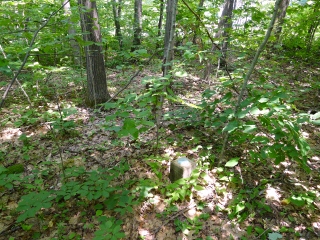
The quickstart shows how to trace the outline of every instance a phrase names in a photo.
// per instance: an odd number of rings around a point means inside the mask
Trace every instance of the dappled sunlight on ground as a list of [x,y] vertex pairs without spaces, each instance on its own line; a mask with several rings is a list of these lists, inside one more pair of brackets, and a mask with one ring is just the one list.
[[11,140],[15,138],[17,138],[22,134],[22,130],[21,132],[20,128],[11,128],[10,127],[3,129],[0,133],[0,141],[6,141]]
[[266,190],[266,199],[270,200],[274,200],[275,201],[280,202],[281,194],[280,194],[278,189],[274,188],[269,185]]
[[[114,214],[118,218],[122,218],[124,223],[122,227],[128,239],[172,240],[177,239],[205,239],[210,236],[213,240],[236,239],[246,236],[247,227],[260,228],[264,231],[280,231],[283,225],[301,234],[306,240],[309,235],[320,237],[320,195],[319,168],[320,170],[319,128],[307,128],[302,133],[309,140],[313,150],[308,163],[313,167],[310,174],[303,172],[298,164],[288,159],[280,164],[274,165],[273,159],[268,159],[268,165],[259,162],[251,163],[249,158],[243,157],[248,155],[251,144],[240,146],[237,152],[228,145],[227,158],[238,156],[242,158],[236,168],[223,168],[219,172],[214,164],[211,170],[203,168],[203,175],[197,179],[201,190],[190,187],[191,196],[169,203],[166,189],[170,183],[168,178],[170,162],[183,154],[197,161],[199,166],[205,162],[216,164],[219,149],[215,149],[214,136],[205,129],[195,129],[190,125],[188,129],[182,125],[171,131],[164,123],[164,132],[160,134],[160,146],[157,152],[154,148],[157,136],[154,128],[140,136],[139,140],[128,137],[119,138],[113,131],[107,131],[105,118],[112,112],[101,112],[73,106],[69,101],[62,101],[63,109],[72,108],[77,110],[63,120],[76,122],[74,136],[68,132],[58,138],[61,148],[61,154],[65,167],[83,167],[89,171],[101,168],[111,169],[116,166],[123,160],[129,164],[130,168],[116,184],[129,180],[137,180],[130,191],[136,188],[141,180],[152,183],[142,203],[133,207],[133,212],[127,212],[124,217]],[[57,118],[47,122],[31,124],[17,128],[6,126],[0,130],[0,141],[7,144],[2,146],[10,158],[5,159],[6,166],[19,163],[24,164],[26,175],[38,167],[43,170],[51,170],[49,180],[45,184],[53,188],[61,188],[60,175],[61,171],[57,165],[41,165],[41,162],[54,163],[61,163],[55,135],[50,135],[50,126]],[[185,100],[192,103],[198,103],[204,88],[209,84],[190,74],[186,79],[176,79],[174,84],[183,83],[182,87],[174,89]],[[248,218],[241,223],[230,219],[231,206],[235,203],[240,191],[243,195],[242,202],[248,206],[236,214],[248,213]],[[28,152],[32,160],[25,162],[21,157],[21,142],[17,141],[23,132],[35,142],[35,147]],[[19,197],[15,191],[1,202],[9,208],[2,212],[0,218],[5,219],[16,209]],[[73,228],[83,229],[79,220],[79,210],[74,206],[68,206],[73,212],[69,220],[68,232]],[[314,193],[316,197],[311,203],[303,202],[303,206],[293,205],[290,198],[294,194],[298,201],[305,191]],[[201,230],[196,233],[196,229],[178,228],[176,224],[182,222],[187,225],[201,217],[201,214],[207,214],[208,219],[201,219]],[[140,75],[135,84],[130,85],[130,89],[144,91]],[[44,226],[49,226],[51,215],[58,214],[51,209],[53,213],[45,212]],[[14,121],[19,119],[19,114],[13,114],[8,111],[0,116],[11,117]],[[51,103],[46,111],[50,113],[57,112],[58,108],[57,104]],[[122,85],[116,81],[122,77],[120,72],[110,75],[115,84]],[[192,142],[196,140],[195,133],[201,133],[202,140],[193,146]],[[88,239],[93,239],[93,234],[88,231],[82,235]],[[263,202],[270,208],[268,212],[256,202]],[[211,146],[207,154],[200,155],[205,146]],[[113,94],[119,90],[119,86],[109,88]],[[122,126],[122,121],[117,119],[113,126]],[[173,104],[165,110],[182,107]],[[88,218],[94,218],[94,213],[88,213]],[[150,163],[159,167],[156,172]],[[169,135],[173,138],[171,143],[167,142]],[[287,236],[294,236],[288,229]],[[261,132],[257,136],[269,136]],[[99,226],[97,222],[93,222],[95,227]],[[214,160],[209,159],[212,153]],[[75,86],[70,82],[69,87]],[[172,136],[179,135],[179,139]]]

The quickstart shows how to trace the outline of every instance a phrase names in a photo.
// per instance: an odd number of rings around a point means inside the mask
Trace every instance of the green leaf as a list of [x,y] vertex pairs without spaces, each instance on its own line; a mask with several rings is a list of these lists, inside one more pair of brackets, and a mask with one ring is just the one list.
[[227,132],[226,131],[230,133],[231,132],[235,130],[235,128],[236,130],[239,124],[239,122],[235,120],[236,121],[229,122],[226,127],[223,128],[223,132]]
[[227,102],[228,102],[228,99],[229,101],[232,97],[232,93],[230,92],[228,92],[220,101],[222,102],[220,103]]
[[306,203],[304,199],[300,196],[294,196],[296,195],[290,197],[290,202],[299,207],[303,207]]
[[107,198],[111,195],[110,194],[109,192],[105,190],[105,191],[102,192],[102,196],[106,198]]
[[284,161],[285,161],[285,153],[281,150],[276,152],[277,155],[275,160],[275,164],[277,165]]
[[125,120],[122,128],[123,129],[119,131],[118,134],[121,138],[121,136],[126,136],[130,135],[135,139],[137,139],[139,135],[139,130],[137,129],[136,122],[133,120],[128,118],[126,119]]
[[148,55],[148,51],[145,49],[138,49],[140,50],[135,50],[134,53],[136,55],[140,55],[142,57],[147,57]]
[[101,216],[103,212],[102,210],[97,210],[96,212],[96,216]]
[[117,225],[113,228],[112,233],[114,234],[118,234],[116,233],[120,232],[121,226],[120,225]]
[[230,160],[224,165],[227,167],[233,167],[237,165],[240,158],[234,158]]
[[318,120],[310,120],[311,122],[312,123],[316,125],[320,125],[320,119]]
[[248,108],[242,111],[237,113],[238,118],[240,118],[240,119],[245,117],[251,110],[251,108]]
[[114,115],[107,116],[105,117],[105,121],[108,122],[108,121],[116,119],[117,115],[116,117],[116,114],[112,114]]
[[253,101],[254,103],[255,99],[253,98],[246,98],[245,100],[240,103],[240,105],[241,109],[247,107],[252,104]]
[[116,103],[106,102],[108,103],[104,103],[103,105],[106,111],[107,110],[112,109],[116,107],[118,105]]
[[6,168],[2,166],[0,166],[0,175],[5,172],[8,171],[7,168]]
[[269,233],[268,235],[268,239],[271,240],[275,240],[283,238],[282,237],[282,235],[278,233],[274,232],[273,233]]
[[88,46],[96,44],[95,42],[91,41],[86,41],[82,43],[82,46]]
[[311,117],[312,120],[316,120],[320,118],[320,112],[318,112],[313,115]]
[[118,115],[120,117],[126,118],[129,117],[130,113],[129,115],[129,112],[119,112]]
[[63,114],[64,118],[65,117],[69,116],[78,112],[78,111],[75,107],[71,107],[71,108],[64,109],[62,110]]
[[141,121],[141,124],[152,127],[155,125],[154,122],[150,121],[146,121],[145,120]]
[[222,181],[230,182],[229,181],[230,179],[226,176],[222,176],[224,177],[218,178]]
[[236,213],[238,213],[243,210],[245,209],[245,204],[242,202],[238,203],[236,206],[236,210],[235,208]]
[[137,117],[142,118],[152,116],[151,111],[147,110],[143,110],[145,111],[135,111],[136,118]]
[[310,122],[311,122],[316,125],[320,125],[320,112],[318,112],[310,116]]
[[113,127],[106,128],[106,130],[118,132],[122,129],[121,128],[120,126],[111,126]]
[[195,185],[194,188],[196,191],[200,191],[205,189],[203,186]]
[[253,115],[257,115],[261,113],[261,112],[258,107],[253,107],[250,111],[251,114]]
[[250,133],[256,131],[257,129],[256,125],[252,124],[254,125],[245,125],[244,128],[243,132],[246,133]]
[[259,227],[256,227],[254,228],[257,233],[260,234],[264,233],[264,229]]
[[250,143],[254,143],[259,142],[263,144],[265,144],[269,143],[269,138],[262,136],[255,136],[251,141]]
[[265,97],[261,98],[258,100],[258,102],[263,103],[268,102],[269,99],[267,98],[263,98]]

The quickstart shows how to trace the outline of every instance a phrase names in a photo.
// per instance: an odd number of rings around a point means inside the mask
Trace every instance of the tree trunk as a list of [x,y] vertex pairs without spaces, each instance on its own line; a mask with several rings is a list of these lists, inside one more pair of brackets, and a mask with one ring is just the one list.
[[285,19],[287,9],[290,2],[290,0],[282,0],[282,2],[280,4],[279,13],[278,11],[277,20],[278,18],[277,23],[276,29],[275,31],[276,43],[279,44],[281,34],[282,30],[282,28],[284,21],[284,17]]
[[232,28],[232,14],[234,7],[235,3],[236,5],[236,0],[225,0],[225,2],[221,17],[218,26],[218,31],[215,35],[215,38],[223,38],[222,41],[222,47],[221,49],[223,54],[226,54],[228,44],[228,40],[229,32]]
[[[171,66],[171,62],[173,59],[173,55],[174,37],[177,7],[177,1],[179,0],[167,0],[166,13],[166,24],[165,28],[164,45],[164,51],[163,64],[162,68],[163,74],[164,77],[168,75],[172,67]],[[164,101],[164,97],[165,96],[161,95],[160,96],[157,100],[157,102],[155,112],[155,116],[157,131],[157,147],[158,145],[158,132],[160,125],[160,118],[161,120],[163,114],[162,112],[162,108]],[[167,87],[163,87],[163,92],[165,92]]]
[[134,25],[133,29],[134,33],[133,40],[133,45],[131,49],[131,51],[136,51],[134,50],[138,49],[141,44],[142,23],[142,0],[135,0],[134,3]]
[[78,44],[74,38],[76,31],[74,27],[73,28],[73,24],[70,19],[71,11],[70,3],[69,0],[63,0],[63,4],[64,12],[67,17],[67,19],[69,26],[68,30],[68,34],[70,38],[70,44],[73,51],[73,55],[74,64],[78,66],[82,65],[81,64],[80,57],[80,48]]
[[[222,38],[221,45],[221,49],[222,59],[221,57],[219,58],[218,67],[223,66],[226,64],[225,62],[228,44],[229,31],[232,29],[232,14],[234,7],[236,4],[236,0],[225,0],[224,6],[218,25],[218,30],[216,34],[215,33],[215,38]],[[204,79],[207,80],[211,74],[212,64],[213,63],[209,62],[208,63],[205,70]],[[211,51],[213,52],[217,50],[216,45],[212,45]]]
[[120,21],[121,15],[121,8],[122,0],[112,0],[113,14],[114,21],[115,25],[115,35],[119,43],[120,52],[123,48],[123,41],[122,37]]
[[311,23],[307,33],[306,40],[307,50],[310,51],[314,37],[316,31],[320,23],[320,18],[319,13],[320,3],[319,1],[315,3],[313,13],[310,17],[310,19]]
[[159,39],[161,36],[161,35],[163,20],[164,4],[164,0],[160,0],[160,11],[159,15],[158,28],[158,32],[157,34],[158,38],[156,47],[157,49],[160,48]]
[[314,37],[316,31],[320,23],[320,17],[318,20],[313,23],[310,27],[308,31],[307,38],[307,51],[310,51]]
[[163,69],[163,76],[166,76],[171,68],[171,62],[173,59],[173,53],[175,25],[176,19],[177,0],[169,0],[167,1],[166,12],[166,23],[165,27],[164,48],[164,53],[163,64],[164,62]]
[[80,7],[80,15],[81,25],[83,36],[83,40],[88,43],[91,42],[92,44],[85,46],[86,65],[87,75],[87,88],[88,94],[87,105],[96,107],[98,104],[106,102],[110,97],[107,87],[106,76],[103,54],[102,55],[101,38],[100,27],[98,23],[98,15],[95,1],[87,0],[77,0]]

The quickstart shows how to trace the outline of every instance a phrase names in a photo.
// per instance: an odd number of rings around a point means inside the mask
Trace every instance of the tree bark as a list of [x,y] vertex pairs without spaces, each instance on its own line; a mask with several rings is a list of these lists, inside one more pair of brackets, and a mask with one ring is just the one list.
[[[159,39],[161,36],[162,27],[163,21],[164,3],[164,0],[160,0],[160,7],[159,11],[160,9],[158,24],[158,31],[157,35]],[[159,40],[158,38],[156,48],[158,49],[160,47]]]
[[[174,37],[176,17],[177,7],[177,1],[179,0],[167,0],[166,11],[166,21],[164,41],[164,51],[163,64],[162,68],[163,74],[164,77],[168,75],[172,67],[171,64],[172,64],[173,56]],[[160,94],[160,97],[158,97],[156,102],[157,102],[155,106],[155,116],[157,136],[157,145],[158,147],[159,137],[158,133],[160,125],[160,118],[161,120],[163,114],[162,109],[162,108],[164,101],[164,95]],[[163,88],[163,93],[167,90],[165,86]]]
[[134,50],[138,49],[141,44],[142,23],[142,0],[135,0],[134,3],[134,24],[133,29],[134,33],[133,40],[133,45],[131,49],[131,51],[136,51]]
[[107,87],[106,75],[102,50],[100,27],[98,23],[98,15],[95,1],[87,0],[77,0],[80,7],[80,13],[81,25],[83,36],[83,40],[88,43],[91,43],[85,47],[86,64],[87,76],[87,105],[96,107],[98,104],[106,102],[110,97]]
[[290,0],[282,0],[280,4],[279,11],[277,17],[278,20],[275,32],[276,39],[276,43],[279,44],[280,40],[281,32],[282,32],[282,28],[284,21],[285,15],[286,17],[286,12],[290,2]]
[[[225,0],[223,9],[218,25],[218,30],[215,35],[215,38],[222,38],[221,45],[221,53],[223,57],[219,59],[218,67],[222,66],[226,64],[225,62],[228,44],[229,31],[232,29],[232,14],[234,7],[236,4],[236,0]],[[208,63],[205,70],[204,78],[206,81],[209,77],[211,73],[212,68],[212,64],[213,63],[209,62]],[[214,45],[213,43],[211,50],[213,52],[217,50],[215,43]]]
[[123,48],[123,40],[121,30],[120,20],[121,16],[121,12],[122,8],[121,9],[122,0],[112,0],[113,14],[114,21],[115,25],[115,35],[119,43],[119,47],[121,52]]
[[228,44],[228,40],[229,32],[232,28],[232,14],[234,7],[236,3],[236,0],[226,0],[218,26],[219,29],[217,33],[216,34],[215,38],[218,38],[223,37],[222,44],[222,50],[223,54],[226,54]]
[[65,15],[66,15],[69,26],[68,30],[68,34],[70,38],[70,45],[73,51],[73,55],[74,64],[78,66],[82,65],[81,64],[80,55],[80,47],[76,41],[74,37],[76,33],[76,31],[74,27],[73,28],[73,24],[70,19],[71,11],[70,3],[69,0],[63,0],[63,6]]
[[174,36],[175,28],[177,4],[177,0],[169,0],[167,1],[166,12],[166,23],[165,27],[164,46],[164,53],[163,64],[164,62],[163,69],[163,76],[166,76],[169,72],[171,68],[171,61],[173,60],[173,56]]

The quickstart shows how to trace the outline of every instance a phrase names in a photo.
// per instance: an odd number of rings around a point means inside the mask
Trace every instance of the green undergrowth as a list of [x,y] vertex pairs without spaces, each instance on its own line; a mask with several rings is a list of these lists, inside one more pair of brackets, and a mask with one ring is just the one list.
[[[214,89],[205,89],[197,96],[196,103],[192,103],[179,97],[175,88],[179,83],[177,76],[156,77],[146,76],[142,81],[148,88],[120,96],[116,102],[105,103],[101,106],[106,114],[103,132],[109,132],[113,145],[102,145],[97,147],[107,152],[109,147],[118,147],[129,146],[136,149],[149,149],[148,154],[139,156],[137,161],[142,161],[152,173],[152,177],[142,179],[128,178],[132,162],[124,159],[114,166],[92,169],[81,166],[72,166],[68,160],[61,157],[57,162],[42,158],[46,150],[42,149],[35,154],[41,140],[51,142],[57,156],[67,141],[71,142],[82,134],[77,127],[84,126],[83,122],[69,117],[77,114],[77,109],[67,96],[60,93],[65,84],[60,84],[56,90],[35,91],[33,97],[38,94],[39,104],[43,99],[47,99],[40,108],[19,107],[13,104],[13,115],[1,122],[2,127],[36,128],[43,123],[48,123],[48,132],[39,138],[23,132],[17,140],[19,147],[18,153],[12,150],[8,155],[2,147],[0,151],[0,191],[2,195],[19,194],[19,200],[15,209],[8,209],[5,201],[0,205],[2,210],[9,213],[5,216],[30,239],[40,239],[44,236],[49,236],[53,229],[57,230],[52,239],[80,239],[79,231],[66,226],[79,224],[84,231],[91,232],[95,239],[117,239],[126,238],[123,227],[125,219],[144,201],[151,201],[155,195],[159,195],[166,205],[165,211],[157,217],[171,216],[179,213],[179,204],[194,200],[197,193],[206,189],[210,172],[216,179],[216,184],[212,187],[216,197],[226,198],[232,192],[232,197],[228,203],[223,206],[217,205],[213,214],[222,214],[235,224],[241,224],[245,232],[241,239],[251,239],[256,236],[262,239],[275,239],[280,236],[299,236],[291,227],[283,227],[277,231],[265,227],[257,220],[266,216],[271,219],[274,211],[264,193],[271,187],[281,187],[280,191],[285,192],[281,204],[287,206],[280,214],[291,222],[288,212],[296,208],[302,211],[314,210],[313,204],[320,195],[313,189],[301,189],[292,187],[289,192],[281,183],[284,178],[282,174],[286,165],[294,166],[301,176],[286,176],[285,181],[290,182],[297,177],[314,173],[307,161],[314,152],[310,150],[309,142],[302,134],[302,128],[307,125],[319,126],[320,112],[308,113],[295,104],[302,99],[289,85],[279,83],[275,84],[270,83],[269,74],[275,70],[265,67],[258,72],[258,83],[251,83],[237,113],[233,112],[237,101],[235,92],[241,85],[245,68],[232,71],[233,82],[227,77],[222,76]],[[178,157],[191,153],[189,157],[196,158],[197,168],[191,177],[171,183],[166,175],[166,163],[173,159],[163,153],[166,148],[172,148]],[[172,222],[177,232],[199,234],[210,217],[202,210],[208,206],[208,202],[196,200],[196,208],[201,214],[195,218],[173,218]],[[229,137],[222,157],[223,139],[227,133]],[[57,108],[50,107],[49,100],[54,98]],[[159,111],[162,107],[166,109],[161,117],[159,125]],[[10,235],[7,229],[2,234]],[[19,156],[19,161],[11,160]],[[45,89],[41,84],[38,89]],[[28,164],[33,166],[30,171]],[[151,134],[153,140],[148,140]],[[94,114],[100,114],[98,110]]]
[[[124,237],[124,233],[120,229],[123,217],[128,214],[132,213],[134,206],[138,204],[141,199],[134,189],[130,190],[137,180],[119,181],[129,169],[128,164],[123,160],[119,165],[110,169],[86,170],[82,167],[75,167],[64,169],[64,175],[56,176],[61,182],[59,187],[53,187],[49,183],[50,175],[55,173],[50,171],[50,166],[53,162],[43,162],[38,168],[47,168],[43,170],[36,169],[31,173],[27,175],[20,173],[13,173],[12,168],[1,168],[0,183],[2,193],[15,191],[19,191],[22,196],[16,209],[11,215],[16,217],[16,224],[28,231],[25,233],[34,239],[39,239],[35,236],[40,236],[54,226],[73,220],[71,216],[76,211],[79,215],[77,219],[77,223],[84,223],[87,228],[91,222],[92,231],[97,228],[94,233],[94,239],[119,239]],[[64,239],[69,236],[62,232],[52,239]],[[41,226],[40,230],[35,223],[37,221]],[[6,210],[6,206],[1,205],[2,210]],[[76,236],[71,239],[79,239]]]
[[[115,109],[114,113],[106,118],[107,123],[106,130],[113,131],[120,137],[131,137],[136,140],[143,139],[143,135],[153,129],[157,124],[157,117],[155,113],[162,97],[169,105],[173,105],[172,110],[167,111],[162,118],[172,133],[169,137],[160,129],[160,141],[163,147],[170,146],[176,149],[183,148],[192,149],[198,156],[198,174],[203,173],[207,170],[217,169],[219,180],[227,187],[220,189],[216,186],[216,191],[221,191],[222,196],[230,187],[237,192],[227,208],[217,210],[228,213],[228,217],[234,221],[241,223],[253,217],[261,217],[267,214],[272,214],[272,210],[265,197],[261,196],[261,192],[266,191],[267,186],[273,186],[273,180],[269,178],[258,180],[256,186],[251,186],[250,181],[237,174],[234,169],[239,167],[251,173],[254,166],[265,166],[266,171],[271,171],[273,175],[278,176],[282,171],[282,164],[296,164],[303,173],[308,174],[312,171],[307,162],[310,155],[310,148],[308,143],[302,135],[301,127],[305,124],[318,124],[319,114],[311,115],[297,109],[295,103],[298,99],[294,90],[289,92],[286,85],[269,84],[266,75],[271,69],[265,69],[261,74],[259,88],[255,87],[257,83],[248,85],[248,96],[241,102],[238,113],[233,112],[237,101],[230,89],[241,83],[242,72],[234,71],[233,76],[236,81],[231,81],[226,77],[221,78],[221,85],[214,90],[204,90],[198,105],[191,104],[177,97],[169,87],[171,82],[170,78],[147,78],[146,82],[150,84],[148,89],[140,94],[131,93],[120,99],[115,103],[108,103],[103,106],[108,110]],[[163,188],[161,183],[153,184],[162,189],[161,194],[170,204],[191,199],[194,190],[201,190],[204,184],[197,178],[170,184]],[[288,202],[293,206],[309,208],[311,203],[315,201],[317,194],[313,191],[298,191],[287,196]],[[248,226],[247,235],[259,236],[263,239],[272,239],[277,233],[271,230],[267,231],[260,227]],[[151,161],[147,163],[159,179],[163,179],[162,166],[160,162]],[[224,159],[219,159],[222,146],[222,137],[229,134],[227,149]],[[186,223],[176,223],[178,229],[182,231]],[[194,228],[197,224],[188,219],[188,224]],[[115,125],[115,120],[123,120],[123,124]],[[180,107],[174,107],[176,103],[180,103]],[[287,232],[283,228],[280,232]],[[247,185],[251,187],[243,187]]]

